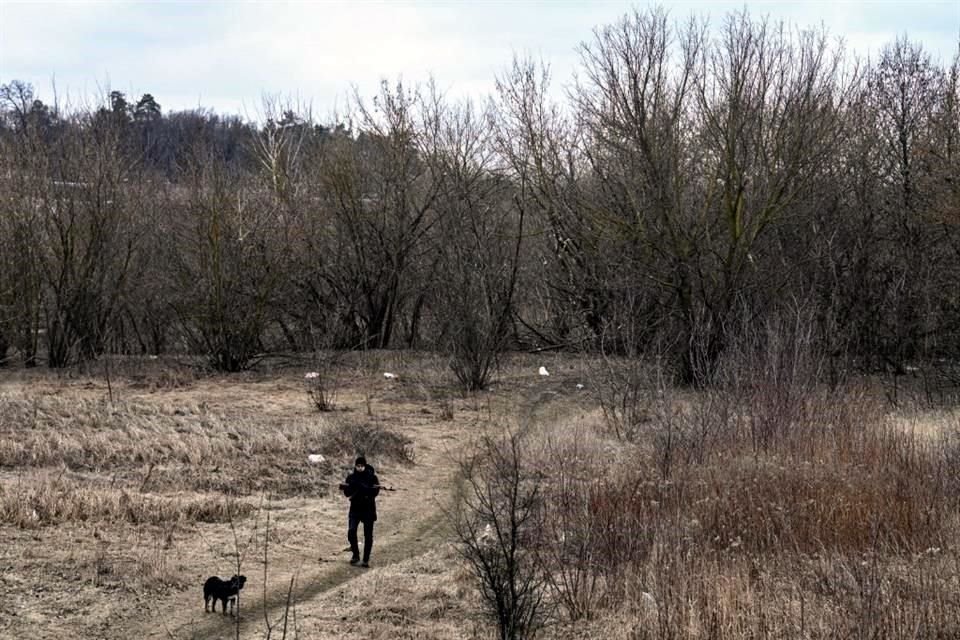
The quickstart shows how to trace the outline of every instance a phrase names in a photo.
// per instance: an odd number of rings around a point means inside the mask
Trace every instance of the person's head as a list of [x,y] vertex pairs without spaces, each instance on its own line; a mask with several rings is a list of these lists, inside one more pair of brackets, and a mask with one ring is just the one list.
[[364,456],[360,456],[356,458],[355,464],[355,468],[357,471],[361,471],[365,470],[366,466],[366,461]]

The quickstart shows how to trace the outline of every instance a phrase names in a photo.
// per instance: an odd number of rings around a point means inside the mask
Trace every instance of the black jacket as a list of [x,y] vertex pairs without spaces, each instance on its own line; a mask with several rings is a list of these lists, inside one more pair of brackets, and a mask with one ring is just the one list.
[[362,521],[377,521],[377,516],[375,499],[380,492],[378,479],[373,466],[368,464],[362,472],[352,471],[340,486],[345,496],[350,498],[349,516],[358,518]]

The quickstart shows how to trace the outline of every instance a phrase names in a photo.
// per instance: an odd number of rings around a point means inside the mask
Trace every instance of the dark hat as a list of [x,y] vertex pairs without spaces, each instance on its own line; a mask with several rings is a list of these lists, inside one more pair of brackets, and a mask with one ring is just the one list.
[[366,460],[364,456],[360,456],[356,458],[355,465],[362,465],[366,466]]

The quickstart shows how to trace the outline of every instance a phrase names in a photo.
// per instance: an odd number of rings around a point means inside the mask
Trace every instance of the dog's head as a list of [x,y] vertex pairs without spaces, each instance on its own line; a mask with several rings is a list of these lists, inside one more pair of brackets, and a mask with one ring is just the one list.
[[247,578],[243,575],[233,575],[230,581],[231,587],[237,591],[243,588]]

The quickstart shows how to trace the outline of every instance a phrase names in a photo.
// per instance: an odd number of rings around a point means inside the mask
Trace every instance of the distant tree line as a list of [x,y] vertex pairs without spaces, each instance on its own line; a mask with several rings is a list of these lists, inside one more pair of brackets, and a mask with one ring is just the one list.
[[581,65],[561,104],[551,101],[549,70],[531,60],[516,59],[498,79],[495,97],[485,106],[449,100],[431,86],[384,85],[374,99],[356,96],[344,121],[324,126],[292,106],[269,100],[260,123],[200,110],[166,113],[150,93],[135,101],[114,91],[97,108],[65,109],[39,101],[31,86],[14,80],[0,89],[0,353],[27,364],[62,367],[106,353],[198,352],[223,371],[243,370],[264,353],[335,348],[430,348],[449,352],[465,387],[483,387],[501,349],[531,347],[582,349],[633,356],[656,352],[669,358],[679,382],[704,383],[740,332],[784,318],[801,317],[813,327],[820,347],[838,371],[855,367],[901,372],[910,362],[960,359],[960,117],[957,57],[945,66],[907,38],[891,42],[874,61],[856,62],[819,30],[796,30],[742,13],[728,15],[714,36],[697,19],[680,24],[655,8],[633,12],[580,46]]

